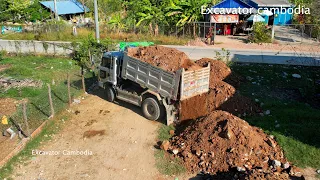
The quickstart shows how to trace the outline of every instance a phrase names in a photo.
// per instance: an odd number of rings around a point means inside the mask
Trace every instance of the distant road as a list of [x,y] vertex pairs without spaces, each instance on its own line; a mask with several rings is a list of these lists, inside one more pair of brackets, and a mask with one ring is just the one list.
[[[256,63],[279,64],[298,65],[313,66],[320,66],[320,53],[304,52],[280,52],[268,50],[258,50],[236,49],[227,49],[230,53],[230,60],[232,61],[248,63]],[[186,46],[166,45],[166,47],[170,47],[175,48],[186,53],[191,59],[195,60],[206,57],[211,58],[216,58],[216,52],[219,52],[221,55],[226,54],[226,51],[223,52],[221,48],[207,47]]]
[[[297,65],[314,66],[320,66],[320,53],[304,52],[280,52],[268,50],[259,50],[237,49],[227,49],[230,53],[230,60],[233,61],[247,63],[256,63],[279,64]],[[66,48],[71,42],[43,41],[31,41],[23,40],[19,41],[15,40],[0,40],[0,50],[6,50],[7,52],[22,53],[49,54],[66,55],[66,56],[72,53],[72,49]],[[205,57],[210,58],[216,58],[216,52],[220,52],[221,55],[226,54],[226,52],[222,52],[221,48],[209,47],[183,46],[171,45],[165,45],[166,47],[170,47],[175,48],[186,53],[191,59],[195,60],[200,59]]]

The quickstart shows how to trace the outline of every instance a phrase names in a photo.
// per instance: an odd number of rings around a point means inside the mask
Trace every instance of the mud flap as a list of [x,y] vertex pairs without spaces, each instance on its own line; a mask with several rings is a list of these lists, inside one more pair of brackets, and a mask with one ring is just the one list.
[[166,99],[162,99],[164,100],[162,101],[166,111],[166,121],[168,126],[173,123],[175,122],[176,118],[176,114],[177,114],[175,110],[176,110],[175,106],[173,105],[169,105],[167,104]]

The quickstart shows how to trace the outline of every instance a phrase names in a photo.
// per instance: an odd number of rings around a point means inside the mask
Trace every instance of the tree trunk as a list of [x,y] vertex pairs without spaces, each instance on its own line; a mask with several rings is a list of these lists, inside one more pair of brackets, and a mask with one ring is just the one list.
[[153,31],[154,33],[152,23],[149,23],[149,30],[151,35],[153,35]]
[[84,16],[86,13],[85,3],[84,0],[82,0],[82,5],[84,9]]
[[155,24],[154,35],[157,36],[158,36],[159,32],[159,28],[157,23]]
[[196,32],[196,23],[193,23],[193,38],[195,39],[197,37]]

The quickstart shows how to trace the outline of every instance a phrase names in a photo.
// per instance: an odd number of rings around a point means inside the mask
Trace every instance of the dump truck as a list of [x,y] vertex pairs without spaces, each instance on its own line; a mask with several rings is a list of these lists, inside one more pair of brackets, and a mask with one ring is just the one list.
[[210,71],[210,64],[197,70],[191,70],[189,71],[182,68],[174,72],[169,72],[133,57],[128,55],[128,49],[124,50],[105,52],[102,57],[101,63],[99,67],[99,74],[98,79],[99,87],[104,89],[108,101],[112,102],[116,99],[118,99],[135,105],[141,107],[142,113],[148,120],[166,120],[166,124],[169,125],[179,121],[179,102],[189,98],[209,91]]

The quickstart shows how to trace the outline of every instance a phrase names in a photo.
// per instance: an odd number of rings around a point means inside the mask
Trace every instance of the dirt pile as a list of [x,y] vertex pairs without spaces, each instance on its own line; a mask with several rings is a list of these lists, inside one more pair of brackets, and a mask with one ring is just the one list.
[[192,172],[197,172],[202,171],[208,173],[214,174],[218,172],[228,172],[232,170],[235,170],[239,172],[247,172],[255,170],[259,172],[266,173],[281,172],[284,168],[288,169],[290,166],[284,156],[282,151],[277,143],[272,136],[268,136],[260,129],[251,126],[245,121],[224,111],[214,111],[205,118],[199,120],[189,126],[178,135],[173,137],[170,141],[169,151],[177,157],[182,159],[186,168]]
[[231,70],[224,62],[217,60],[215,60],[207,58],[202,58],[202,59],[195,61],[195,63],[202,67],[207,66],[209,62],[210,63],[210,84],[212,84],[211,82],[213,82],[219,80],[223,80],[231,74]]
[[[187,99],[180,102],[179,112],[180,117],[178,118],[182,121],[184,120],[195,119],[206,115],[210,112],[207,111],[209,110],[207,107],[207,94],[201,94],[203,95],[198,95]],[[201,102],[203,103],[198,103]]]
[[182,68],[185,68],[185,70],[195,70],[201,68],[200,66],[191,61],[185,53],[173,48],[171,48],[160,46],[147,46],[149,47],[128,48],[128,55],[132,57],[134,57],[142,61],[158,67],[162,69],[167,71],[174,72]]
[[[200,66],[205,66],[210,62],[210,89],[205,100],[206,101],[197,101],[208,104],[208,112],[216,110],[223,110],[231,113],[234,115],[243,115],[241,116],[252,115],[261,112],[261,110],[258,104],[254,102],[249,98],[243,96],[239,94],[236,94],[236,90],[233,85],[238,87],[243,79],[239,76],[232,73],[231,70],[224,62],[207,58],[203,58],[195,62]],[[232,85],[228,84],[231,83]]]
[[203,42],[200,38],[196,38],[196,39],[191,40],[187,42],[186,46],[191,46],[206,47],[207,46],[206,43]]

